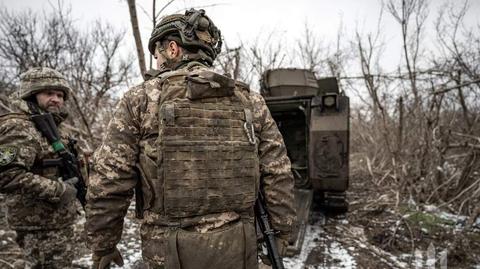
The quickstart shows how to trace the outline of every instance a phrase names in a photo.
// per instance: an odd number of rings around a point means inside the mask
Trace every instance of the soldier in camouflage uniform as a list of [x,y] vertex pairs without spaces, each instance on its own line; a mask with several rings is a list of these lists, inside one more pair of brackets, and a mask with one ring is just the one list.
[[106,268],[111,263],[122,264],[122,258],[116,246],[121,237],[124,218],[135,189],[142,189],[137,194],[137,205],[143,218],[141,229],[143,260],[152,268],[258,268],[258,259],[253,207],[259,189],[263,190],[273,227],[278,231],[277,242],[281,253],[285,250],[295,216],[293,205],[293,177],[282,137],[262,97],[250,91],[247,85],[212,71],[211,66],[221,48],[220,32],[202,10],[191,10],[184,13],[167,16],[156,26],[149,41],[149,49],[157,61],[158,74],[127,92],[120,102],[109,125],[102,144],[94,155],[95,171],[90,179],[87,200],[87,243],[93,251],[94,268]]
[[76,191],[73,185],[75,179],[60,181],[58,167],[46,167],[42,165],[43,160],[58,158],[51,147],[29,118],[33,114],[49,112],[53,115],[63,142],[66,144],[68,135],[61,125],[66,116],[63,106],[71,91],[64,77],[58,72],[52,69],[39,67],[31,69],[21,75],[20,98],[14,102],[18,111],[0,116],[0,192],[7,194],[7,218],[9,226],[17,233],[17,243],[22,249],[34,268],[69,268],[73,259],[73,226],[77,213],[77,209],[75,201]]

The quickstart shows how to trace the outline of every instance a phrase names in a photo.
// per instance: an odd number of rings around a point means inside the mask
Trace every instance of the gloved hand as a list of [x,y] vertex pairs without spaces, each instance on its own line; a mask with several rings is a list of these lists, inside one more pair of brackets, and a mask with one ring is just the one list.
[[67,205],[69,204],[76,199],[77,190],[74,185],[78,182],[78,178],[74,177],[62,182],[60,179],[60,183],[62,184],[63,191],[60,197],[59,201],[59,205]]
[[119,266],[123,266],[124,264],[123,259],[119,251],[116,247],[113,249],[102,251],[95,251],[93,254],[92,261],[93,259],[93,265],[92,269],[109,269],[112,262]]

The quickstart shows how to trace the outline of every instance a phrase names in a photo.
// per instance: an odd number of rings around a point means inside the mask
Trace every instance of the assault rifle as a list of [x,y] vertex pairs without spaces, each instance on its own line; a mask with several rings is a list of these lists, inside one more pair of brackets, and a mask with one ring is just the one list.
[[272,229],[270,225],[268,213],[266,209],[263,195],[261,191],[260,191],[257,199],[255,205],[255,215],[262,234],[264,239],[265,244],[268,252],[268,256],[271,262],[273,269],[284,269],[282,258],[279,254],[276,243],[274,234],[275,234],[274,230]]
[[85,182],[79,168],[79,163],[76,155],[78,154],[73,146],[76,142],[76,141],[72,139],[69,140],[69,146],[73,152],[70,152],[65,146],[60,139],[59,132],[51,114],[49,113],[42,114],[35,114],[31,116],[31,119],[37,128],[52,146],[54,152],[58,154],[61,157],[57,159],[45,159],[42,164],[45,167],[59,167],[61,172],[62,179],[67,180],[74,177],[78,178],[78,182],[74,185],[77,190],[77,198],[80,202],[83,208],[85,208],[86,202],[86,194],[87,190]]

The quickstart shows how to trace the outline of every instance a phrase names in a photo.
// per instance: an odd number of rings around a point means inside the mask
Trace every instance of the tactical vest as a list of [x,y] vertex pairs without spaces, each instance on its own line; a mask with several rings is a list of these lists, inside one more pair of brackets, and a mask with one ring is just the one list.
[[165,77],[161,78],[162,84],[159,106],[159,131],[156,145],[158,154],[157,163],[157,176],[163,184],[163,212],[157,212],[168,217],[183,218],[230,211],[243,212],[250,210],[254,205],[259,177],[259,164],[256,141],[252,121],[252,106],[250,101],[236,89],[234,80],[205,69],[199,69],[198,72],[173,72]]
[[[39,199],[34,195],[27,194],[12,194],[7,196],[8,219],[9,225],[12,229],[19,230],[43,230],[64,228],[74,223],[77,214],[75,202],[64,206],[59,206],[50,202]],[[56,158],[55,154],[46,140],[40,133],[37,134],[34,126],[27,114],[21,113],[12,113],[0,116],[0,124],[12,119],[24,121],[28,121],[31,126],[31,132],[35,140],[38,140],[40,147],[36,153],[36,157],[35,161],[28,171],[34,174],[42,176],[47,180],[57,180],[59,175],[57,167],[46,167],[42,166],[42,160]],[[66,139],[66,135],[62,135],[62,140]],[[61,129],[60,134],[65,134]],[[37,143],[32,140],[31,143]]]

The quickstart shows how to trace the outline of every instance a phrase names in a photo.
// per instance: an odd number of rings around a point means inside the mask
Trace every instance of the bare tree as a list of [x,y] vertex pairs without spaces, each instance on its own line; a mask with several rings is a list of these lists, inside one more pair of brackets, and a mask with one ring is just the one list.
[[[437,181],[441,183],[440,178],[450,177],[448,191],[442,184],[435,194],[450,202],[456,202],[460,204],[459,211],[476,211],[470,206],[476,204],[480,196],[480,184],[473,172],[480,166],[478,158],[478,147],[480,143],[479,116],[480,107],[476,101],[480,96],[480,45],[480,37],[478,33],[479,26],[471,29],[466,28],[463,23],[468,7],[468,2],[466,1],[459,7],[447,4],[442,8],[436,21],[437,42],[442,56],[431,60],[438,75],[442,77],[443,85],[452,85],[443,87],[435,92],[440,98],[444,98],[452,108],[444,112],[442,124],[447,131],[439,134],[439,140],[443,142],[440,149],[442,153],[441,158],[446,162],[447,156],[454,152],[460,151],[465,152],[454,159],[456,166],[454,176],[449,176],[450,173],[442,172],[437,175]],[[477,212],[479,207],[477,204]]]
[[231,76],[235,79],[240,79],[240,75],[241,67],[243,63],[241,61],[242,47],[230,48],[228,46],[225,42],[224,44],[225,50],[217,56],[215,63],[216,69],[222,73],[227,74]]
[[338,78],[342,77],[345,71],[344,67],[347,61],[351,59],[350,48],[347,48],[342,40],[344,36],[343,24],[339,25],[335,42],[324,42],[323,39],[316,37],[312,29],[312,27],[305,23],[303,35],[297,39],[292,55],[298,55],[293,63],[314,72],[318,75],[323,76],[333,76]]
[[3,96],[0,100],[6,100],[5,96],[11,94],[17,86],[19,74],[32,67],[39,66],[51,67],[58,70],[65,75],[74,89],[70,103],[72,118],[79,118],[80,122],[70,120],[70,127],[76,131],[92,145],[99,141],[102,130],[110,116],[110,112],[117,95],[115,91],[125,88],[131,74],[131,60],[120,53],[124,32],[115,29],[107,24],[95,22],[92,31],[81,31],[74,24],[69,10],[60,6],[50,13],[41,15],[29,11],[18,13],[13,13],[6,10],[0,11],[0,50],[1,68],[5,71],[1,81]]
[[301,63],[302,66],[311,71],[320,71],[324,58],[322,53],[326,50],[321,41],[317,40],[313,32],[306,22],[305,24],[304,35],[296,42],[298,49],[297,53],[299,54]]
[[[141,39],[141,35],[140,33],[137,15],[136,8],[135,0],[127,0],[128,4],[129,11],[133,34],[134,35],[135,43],[137,51],[137,55],[139,66],[140,71],[142,75],[143,76],[146,72],[146,65],[145,56]],[[153,7],[155,10],[155,0],[153,2]],[[155,22],[155,15],[154,17],[154,24]],[[150,60],[150,66],[151,64],[151,58]]]
[[263,73],[267,70],[281,67],[286,64],[287,56],[286,48],[281,44],[284,43],[279,41],[275,42],[270,42],[275,35],[274,30],[267,35],[260,35],[249,45],[242,44],[241,47],[245,47],[246,49],[243,56],[246,64],[245,69],[245,76],[243,77],[244,81],[250,84],[254,84],[256,86]]
[[[416,77],[418,60],[421,53],[421,39],[423,32],[424,26],[428,12],[427,0],[401,0],[403,1],[390,0],[387,5],[388,10],[398,23],[400,24],[401,28],[403,50],[407,72],[408,72],[411,90],[414,96],[415,100],[414,108],[417,108],[420,102],[419,90],[417,87],[417,81]],[[413,29],[409,28],[413,26]]]

